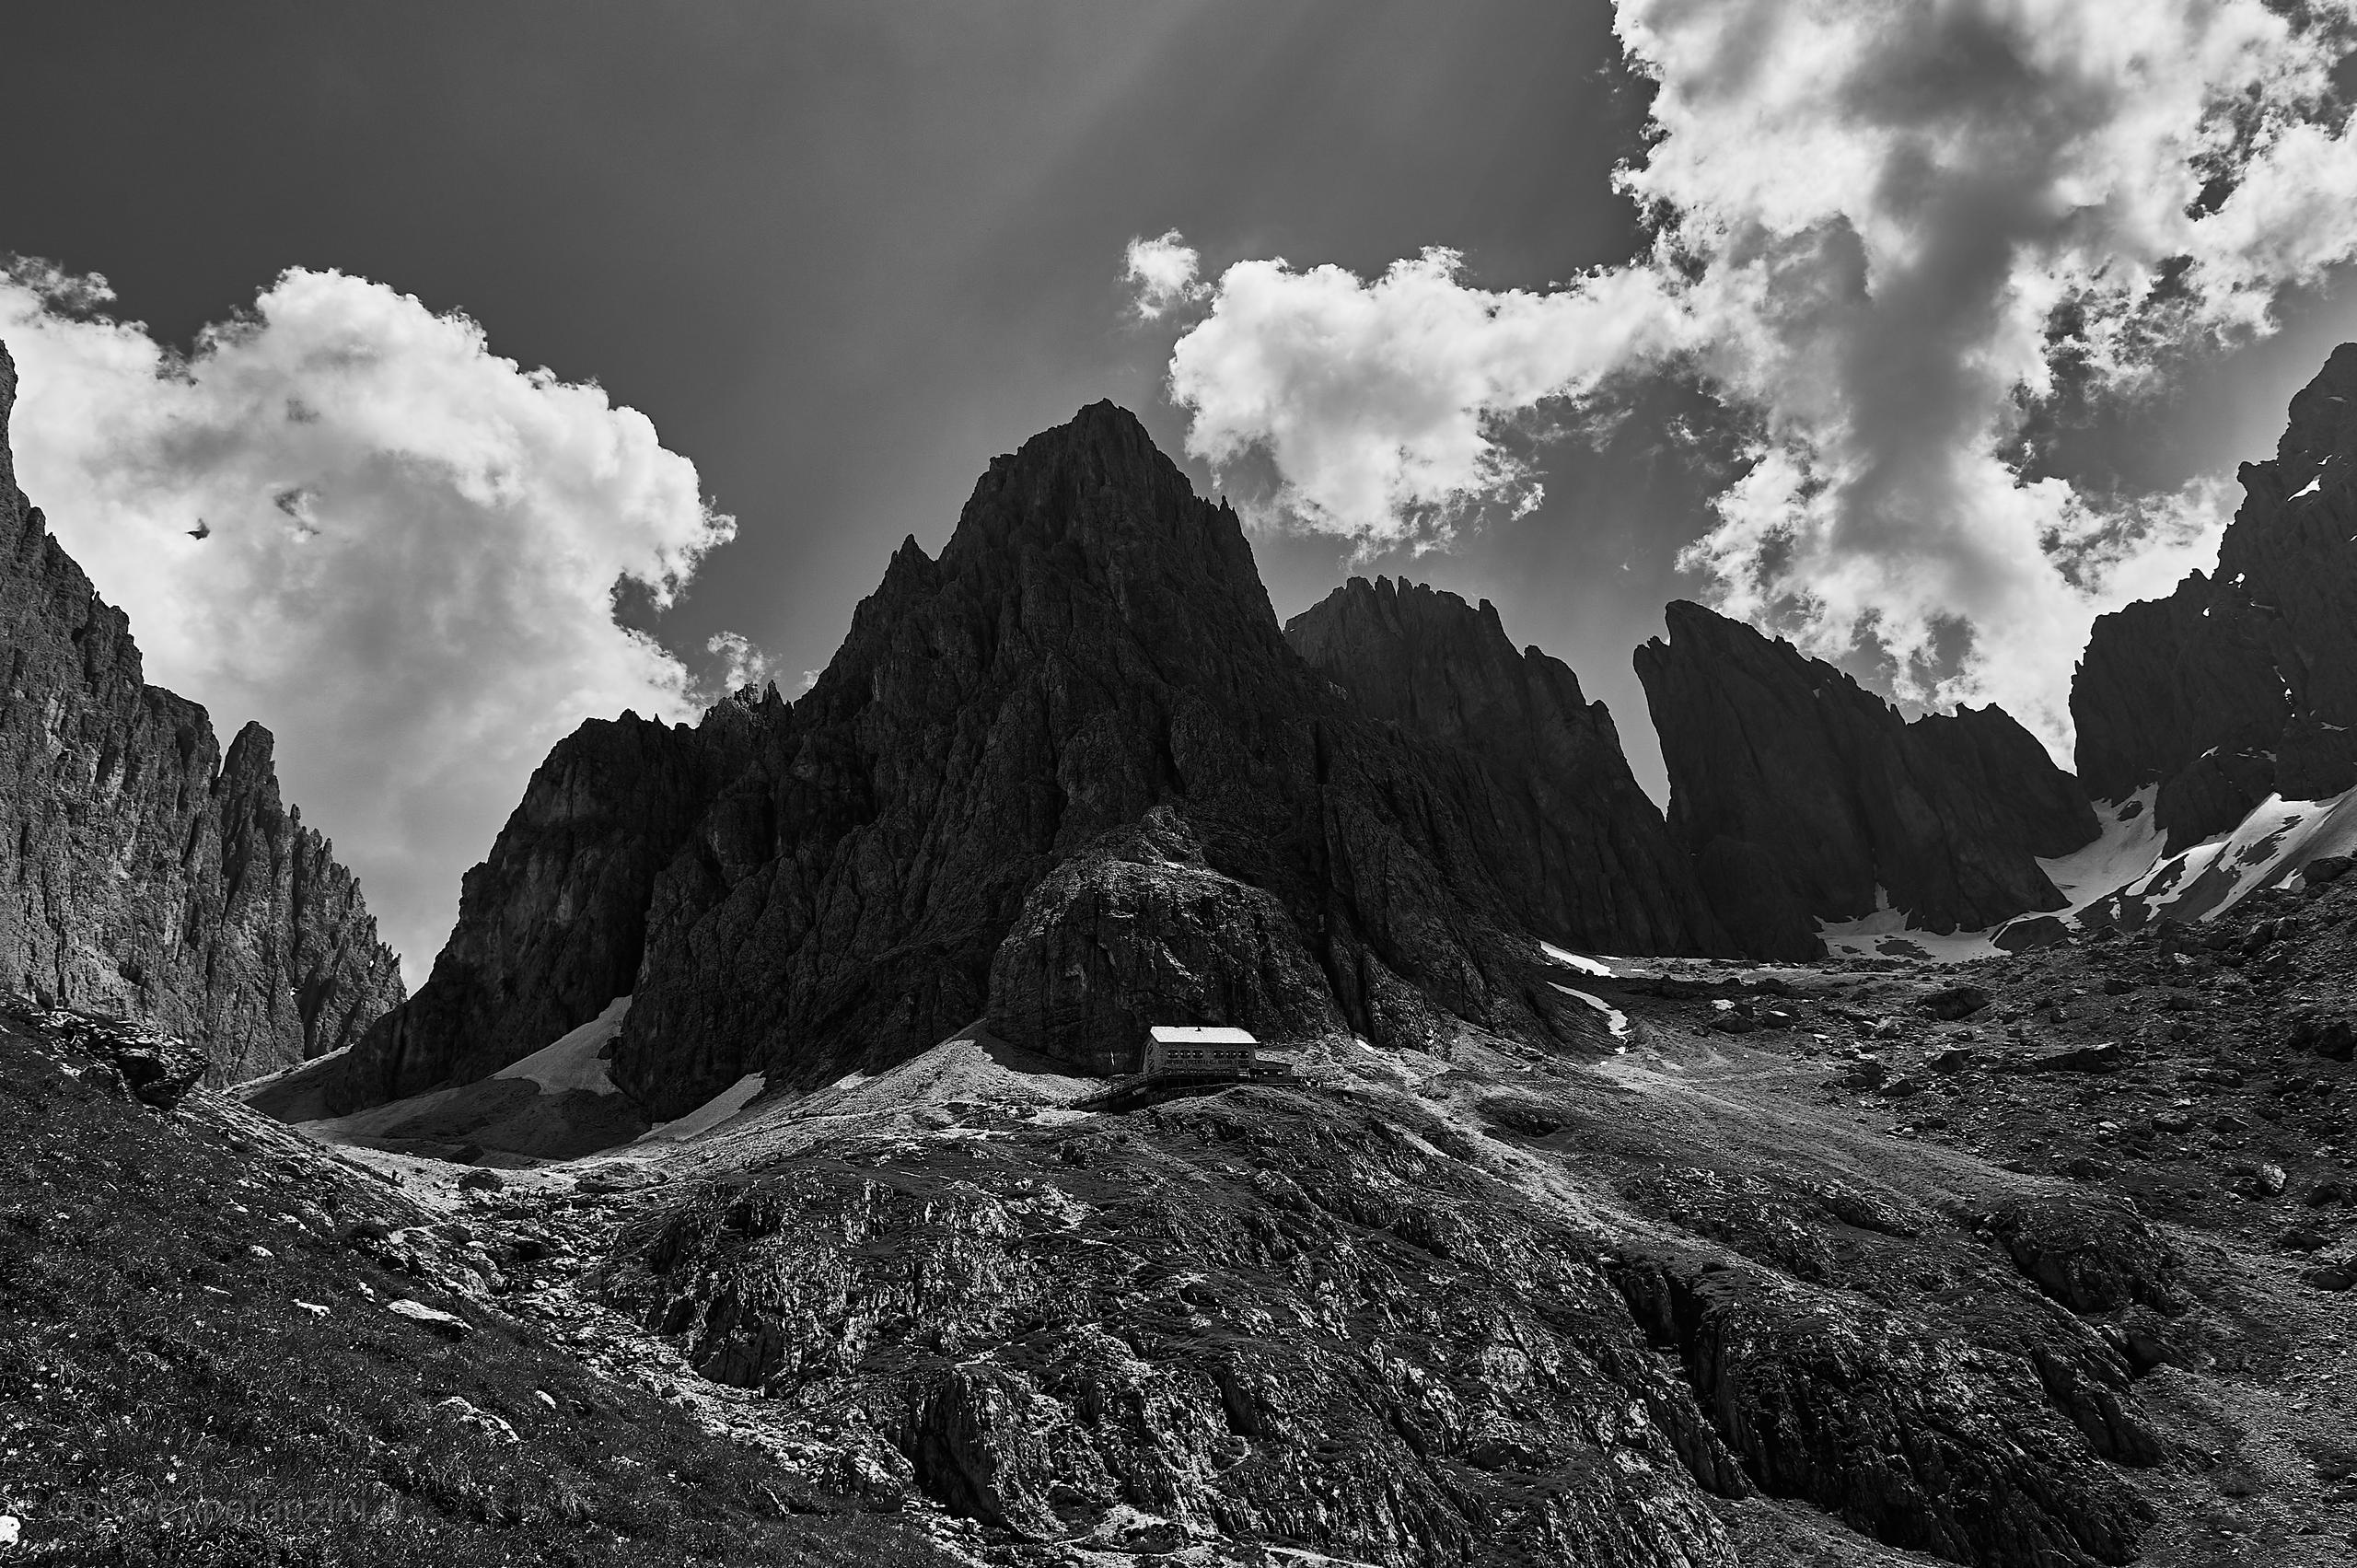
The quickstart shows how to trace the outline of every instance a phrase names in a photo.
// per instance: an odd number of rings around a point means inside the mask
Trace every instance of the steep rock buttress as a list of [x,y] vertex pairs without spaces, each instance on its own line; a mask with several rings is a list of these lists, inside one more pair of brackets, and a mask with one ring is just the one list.
[[2216,572],[2190,574],[2166,598],[2140,602],[2097,620],[2071,692],[2079,773],[2095,797],[2115,801],[2155,784],[2154,819],[2173,854],[2233,827],[2271,794],[2302,800],[2325,798],[2357,785],[2357,344],[2342,344],[2293,402],[2275,459],[2241,466],[2244,503],[2222,539]]
[[1985,928],[2021,913],[2065,903],[2037,861],[2067,854],[2095,839],[2098,828],[2086,796],[2021,726],[1995,706],[1905,721],[1896,709],[1831,666],[1692,603],[1667,607],[1668,638],[1643,645],[1635,656],[1671,781],[1669,829],[1689,854],[1711,907],[1746,950],[1770,958],[1809,958],[1822,950],[1816,923],[1871,915],[1882,898],[1932,932]]
[[250,723],[223,754],[203,707],[147,683],[125,615],[99,598],[88,577],[47,531],[44,515],[18,491],[5,435],[17,388],[13,363],[0,347],[0,657],[6,659],[0,720],[0,984],[59,1005],[121,1013],[191,1037],[212,1057],[212,1080],[231,1084],[350,1044],[403,994],[396,956],[380,942],[355,879],[279,794],[269,731]]

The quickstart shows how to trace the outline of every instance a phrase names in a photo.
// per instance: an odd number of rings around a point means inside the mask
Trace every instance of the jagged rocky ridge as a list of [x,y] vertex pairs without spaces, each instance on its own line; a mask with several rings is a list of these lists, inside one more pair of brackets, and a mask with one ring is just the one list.
[[[642,897],[636,873],[590,890],[597,930],[645,933],[631,981],[624,941],[514,1016],[445,1003],[435,980],[355,1056],[346,1102],[515,1060],[628,989],[634,998],[612,1062],[616,1078],[658,1119],[686,1110],[748,1072],[799,1085],[905,1058],[980,1018],[1003,1038],[1100,1072],[1124,1067],[1147,1019],[1242,1023],[1279,1040],[1353,1031],[1377,1043],[1427,1043],[1467,1027],[1532,1038],[1593,1035],[1590,1015],[1523,970],[1527,934],[1616,951],[1698,951],[1713,932],[1672,865],[1660,889],[1564,888],[1558,872],[1595,879],[1658,854],[1657,817],[1635,792],[1590,801],[1567,821],[1542,821],[1547,755],[1376,719],[1285,642],[1233,512],[1199,500],[1131,414],[1102,403],[991,465],[938,561],[906,542],[829,668],[801,700],[749,706],[744,763],[707,807],[641,823],[626,780],[598,786],[635,866],[662,863]],[[528,810],[513,822],[468,893],[451,976],[525,974],[527,950],[576,877]],[[1564,744],[1596,778],[1626,775],[1609,728],[1578,703],[1575,685],[1543,696],[1579,708]],[[644,743],[671,755],[709,743],[669,730]]]
[[[617,1072],[657,1112],[683,1109],[746,1071],[793,1083],[899,1058],[981,1016],[1010,1038],[1109,1071],[1149,1016],[1249,1022],[1282,1040],[1349,1029],[1378,1040],[1426,1039],[1457,1020],[1510,1033],[1547,1032],[1558,1009],[1495,957],[1521,931],[1612,951],[1817,955],[1818,924],[1895,908],[1925,930],[1983,929],[2066,902],[2037,862],[2081,848],[2097,829],[2085,791],[2002,710],[1968,708],[1912,722],[1829,665],[1688,603],[1669,607],[1670,634],[1636,656],[1674,788],[1666,827],[1631,778],[1609,719],[1559,662],[1507,643],[1492,611],[1425,588],[1353,581],[1277,633],[1240,533],[1196,499],[1129,418],[1105,405],[993,466],[939,562],[904,545],[819,686],[795,705],[747,694],[695,729],[587,727],[554,755],[483,868],[435,980],[358,1055],[340,1094],[351,1105],[493,1071],[636,990]],[[2102,622],[2073,696],[2090,781],[2112,798],[2165,774],[2158,813],[2173,850],[2235,820],[2266,791],[2343,788],[2350,582],[2341,383],[2357,373],[2350,349],[2299,399],[2278,460],[2244,470],[2251,493],[2219,575]]]
[[1668,639],[1647,642],[1634,655],[1671,781],[1669,831],[1692,857],[1704,897],[1744,951],[1769,958],[1808,958],[1822,952],[1817,923],[1871,915],[1882,899],[1932,932],[1985,928],[2028,911],[2060,908],[2066,902],[2036,861],[2076,850],[2096,838],[2098,825],[2084,791],[2018,723],[1994,706],[1904,720],[1897,710],[1832,666],[1689,601],[1667,607]]
[[2300,800],[2325,798],[2357,785],[2357,344],[2342,344],[2292,403],[2275,459],[2240,467],[2244,503],[2223,537],[2215,573],[2192,572],[2166,598],[2140,602],[2096,621],[2071,694],[2080,776],[2096,798],[2121,801],[2146,785],[2157,785],[2153,808],[2171,854],[2233,827],[2271,794]]
[[1727,939],[1702,899],[1689,861],[1633,776],[1608,708],[1585,701],[1573,669],[1534,646],[1516,652],[1489,600],[1473,608],[1455,595],[1412,583],[1353,578],[1285,625],[1286,639],[1314,668],[1335,681],[1370,715],[1476,758],[1487,778],[1483,807],[1539,869],[1541,891],[1560,929],[1629,932],[1643,952],[1726,951]]
[[714,706],[699,726],[673,726],[626,712],[618,721],[590,720],[554,748],[536,771],[487,860],[466,874],[454,933],[416,996],[377,1021],[336,1089],[336,1103],[348,1106],[403,1098],[447,1081],[474,1082],[595,1017],[613,997],[629,993],[644,951],[648,901],[656,877],[694,833],[722,787],[748,767],[763,698],[749,691]]
[[147,683],[125,615],[99,598],[88,577],[47,531],[45,517],[17,488],[6,429],[17,385],[13,362],[0,346],[0,645],[7,662],[0,714],[0,986],[50,1005],[120,1014],[190,1038],[211,1058],[214,1083],[234,1083],[351,1043],[403,993],[396,956],[379,941],[355,877],[334,860],[331,845],[280,798],[269,731],[249,723],[223,754],[203,707]]

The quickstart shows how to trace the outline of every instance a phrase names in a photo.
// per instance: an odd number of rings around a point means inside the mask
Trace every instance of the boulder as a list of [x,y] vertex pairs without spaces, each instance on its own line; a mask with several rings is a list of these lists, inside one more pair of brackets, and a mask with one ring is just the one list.
[[174,1109],[204,1076],[211,1063],[206,1056],[170,1036],[124,1041],[112,1050],[112,1063],[134,1095],[144,1103],[164,1109]]
[[1348,1034],[1329,991],[1302,945],[1297,928],[1274,896],[1210,870],[1181,819],[1159,808],[1141,831],[1117,830],[1040,881],[992,961],[988,1028],[1000,1038],[1099,1074],[1134,1071],[1148,1027],[1155,1024],[1228,1025],[1247,1028],[1263,1044],[1305,1044]]
[[459,1317],[409,1298],[399,1298],[387,1304],[387,1311],[415,1324],[438,1337],[453,1341],[464,1338],[471,1330],[471,1326]]
[[439,1401],[434,1407],[436,1414],[457,1425],[480,1434],[499,1445],[517,1445],[521,1440],[512,1424],[504,1418],[481,1410],[461,1396],[452,1395]]
[[2332,1293],[2345,1292],[2357,1283],[2357,1260],[2343,1258],[2317,1263],[2303,1271],[2299,1276],[2302,1283],[2318,1290]]
[[1982,1225],[2001,1245],[2019,1271],[2052,1298],[2078,1313],[2102,1313],[2134,1302],[2171,1314],[2183,1311],[2187,1304],[2176,1283],[2184,1260],[2164,1235],[2122,1204],[2077,1198],[2026,1197],[2002,1204],[1981,1219]]
[[1849,1067],[1833,1081],[1838,1087],[1852,1090],[1871,1090],[1882,1087],[1889,1079],[1889,1068],[1880,1061],[1862,1061]]
[[2019,953],[2059,945],[2069,939],[2073,929],[2062,918],[2052,915],[2034,915],[2017,918],[2003,924],[1991,935],[1991,942],[2003,952]]
[[2349,1062],[2357,1051],[2357,1020],[2337,1014],[2311,1009],[2294,1016],[2286,1040],[2293,1049],[2307,1051],[2336,1061]]
[[68,1008],[45,1007],[22,994],[0,993],[0,1016],[36,1030],[77,1053],[95,1060],[80,1074],[112,1096],[130,1096],[157,1109],[173,1109],[205,1076],[211,1064],[207,1055],[181,1040],[119,1016],[95,1015]]
[[2287,1174],[2281,1166],[2269,1162],[2244,1162],[2235,1168],[2230,1185],[2232,1190],[2243,1197],[2255,1201],[2266,1201],[2282,1195],[2288,1184]]
[[1989,1005],[1994,997],[1987,988],[1970,984],[1957,984],[1937,989],[1927,993],[1919,1000],[1919,1006],[1935,1018],[1945,1021],[1956,1021],[1969,1016]]
[[2115,1072],[2126,1065],[2130,1055],[2115,1041],[2084,1046],[2069,1047],[2050,1051],[2010,1053],[2004,1063],[2010,1071],[2029,1074],[2057,1073],[2106,1074]]

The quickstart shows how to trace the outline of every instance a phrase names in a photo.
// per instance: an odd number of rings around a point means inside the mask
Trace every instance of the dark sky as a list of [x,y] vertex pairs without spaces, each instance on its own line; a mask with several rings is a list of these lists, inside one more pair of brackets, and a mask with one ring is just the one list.
[[[1196,3],[613,5],[112,5],[78,2],[12,14],[0,70],[0,134],[16,152],[0,204],[0,247],[108,276],[123,314],[182,343],[293,265],[354,272],[479,319],[496,353],[603,386],[648,415],[742,528],[659,630],[686,655],[724,626],[748,634],[793,673],[823,664],[904,533],[937,551],[987,459],[1100,396],[1134,408],[1175,456],[1185,426],[1158,391],[1173,329],[1129,321],[1118,276],[1124,241],[1177,226],[1202,250],[1207,275],[1247,255],[1337,262],[1367,274],[1431,243],[1458,248],[1483,285],[1538,286],[1630,254],[1636,230],[1608,176],[1637,146],[1645,91],[1621,72],[1602,0],[1200,0]],[[1548,505],[1446,553],[1369,562],[1498,602],[1510,633],[1560,654],[1613,706],[1649,785],[1660,777],[1628,658],[1681,586],[1669,556],[1704,526],[1709,476],[1663,432],[1678,398],[1656,391],[1596,448],[1576,438],[1550,448]],[[2300,346],[2270,350],[2256,415],[2206,406],[2169,460],[2218,462],[2272,436],[2282,398],[2314,359]],[[1281,616],[1314,602],[1349,570],[1329,539],[1256,541]]]
[[[723,626],[749,634],[790,673],[823,664],[901,535],[937,550],[987,459],[1101,396],[1135,409],[1175,456],[1184,424],[1158,393],[1171,332],[1127,322],[1117,274],[1125,240],[1178,226],[1203,250],[1207,273],[1248,254],[1376,270],[1430,243],[1457,247],[1485,284],[1537,286],[1630,252],[1632,215],[1608,184],[1612,161],[1634,150],[1644,99],[1618,68],[1608,6],[1586,2],[1074,4],[59,6],[13,17],[0,75],[0,133],[17,149],[0,220],[0,247],[108,276],[122,313],[182,343],[291,265],[353,271],[477,319],[499,354],[602,385],[647,414],[741,526],[662,631],[683,652]],[[1499,598],[1511,633],[1567,656],[1628,721],[1636,699],[1626,659],[1671,588],[1658,547],[1641,552],[1636,499],[1569,474],[1548,509],[1457,557],[1373,563]],[[1263,568],[1281,615],[1312,603],[1347,572],[1331,540],[1260,540]],[[1575,498],[1588,527],[1562,526]]]

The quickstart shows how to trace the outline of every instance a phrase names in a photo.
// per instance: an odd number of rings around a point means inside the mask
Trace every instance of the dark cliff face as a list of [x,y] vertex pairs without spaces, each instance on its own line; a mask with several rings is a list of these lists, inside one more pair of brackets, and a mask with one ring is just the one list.
[[2147,785],[2158,785],[2154,809],[2172,854],[2229,828],[2273,792],[2293,799],[2319,799],[2357,785],[2357,344],[2343,344],[2293,401],[2275,459],[2242,466],[2243,505],[2223,538],[2216,573],[2189,575],[2167,598],[2139,603],[2097,621],[2072,689],[2079,774],[2097,798],[2120,799]]
[[[1560,727],[1523,748],[1375,719],[1284,641],[1234,513],[1201,501],[1130,414],[1103,403],[992,464],[938,561],[907,542],[815,687],[796,703],[716,713],[697,731],[588,726],[549,761],[485,865],[469,878],[459,927],[421,996],[373,1034],[342,1090],[351,1103],[488,1074],[633,993],[612,1061],[615,1078],[656,1118],[679,1114],[749,1072],[799,1086],[901,1060],[980,1020],[1005,1040],[1099,1072],[1130,1067],[1148,1021],[1242,1024],[1275,1042],[1357,1034],[1376,1042],[1434,1046],[1472,1028],[1524,1037],[1592,1034],[1595,1024],[1530,972],[1526,932],[1568,943],[1689,952],[1710,939],[1689,899],[1598,884],[1656,854],[1643,819],[1618,839],[1620,801],[1571,803],[1582,784],[1627,784],[1608,719],[1582,703],[1568,671],[1536,665],[1528,713]],[[1586,772],[1565,786],[1530,778],[1558,754]],[[1562,789],[1566,822],[1550,822],[1548,788]]]
[[1648,642],[1635,655],[1673,785],[1668,828],[1692,856],[1706,898],[1739,943],[1761,956],[1807,958],[1820,950],[1814,923],[1859,917],[1875,910],[1877,887],[1919,925],[1938,932],[1985,927],[2027,911],[2061,907],[2064,901],[2036,862],[2091,842],[2098,828],[2084,795],[2016,722],[1994,707],[1905,722],[1896,710],[1832,667],[1689,602],[1668,606],[1669,640]]
[[348,1044],[403,994],[396,958],[378,939],[355,879],[279,796],[269,731],[249,724],[223,756],[203,708],[145,683],[125,616],[98,598],[89,579],[47,532],[44,517],[17,489],[5,436],[17,386],[13,364],[0,348],[0,645],[7,663],[0,726],[0,985],[62,1005],[122,1012],[188,1037],[212,1056],[214,1082],[234,1083]]
[[1724,952],[1728,941],[1705,906],[1686,855],[1673,843],[1660,811],[1635,783],[1607,706],[1587,703],[1570,667],[1532,646],[1517,653],[1487,599],[1476,609],[1455,595],[1403,581],[1353,579],[1285,625],[1286,639],[1311,667],[1343,688],[1362,712],[1475,759],[1480,826],[1501,841],[1493,859],[1534,868],[1530,891],[1550,924],[1592,950],[1625,953]]
[[938,561],[905,544],[832,663],[655,888],[638,993],[614,1059],[616,1077],[660,1116],[688,1108],[749,1071],[799,1084],[907,1057],[980,1018],[1010,1040],[1099,1070],[1128,1064],[1141,1019],[1240,1024],[1279,1040],[1344,1027],[1378,1042],[1429,1043],[1469,1024],[1509,1033],[1544,1031],[1550,1005],[1499,958],[1515,926],[1573,942],[1519,844],[1483,821],[1490,788],[1471,757],[1369,720],[1284,643],[1234,513],[1201,501],[1130,414],[1102,403],[991,465]]
[[412,1095],[443,1082],[482,1079],[597,1016],[611,998],[630,993],[645,946],[647,904],[656,877],[686,842],[722,787],[746,771],[758,727],[783,716],[773,688],[764,698],[749,691],[714,706],[699,726],[673,726],[626,713],[618,720],[590,720],[558,745],[537,770],[486,861],[466,874],[454,932],[416,996],[376,1022],[330,1097],[340,1109]]

